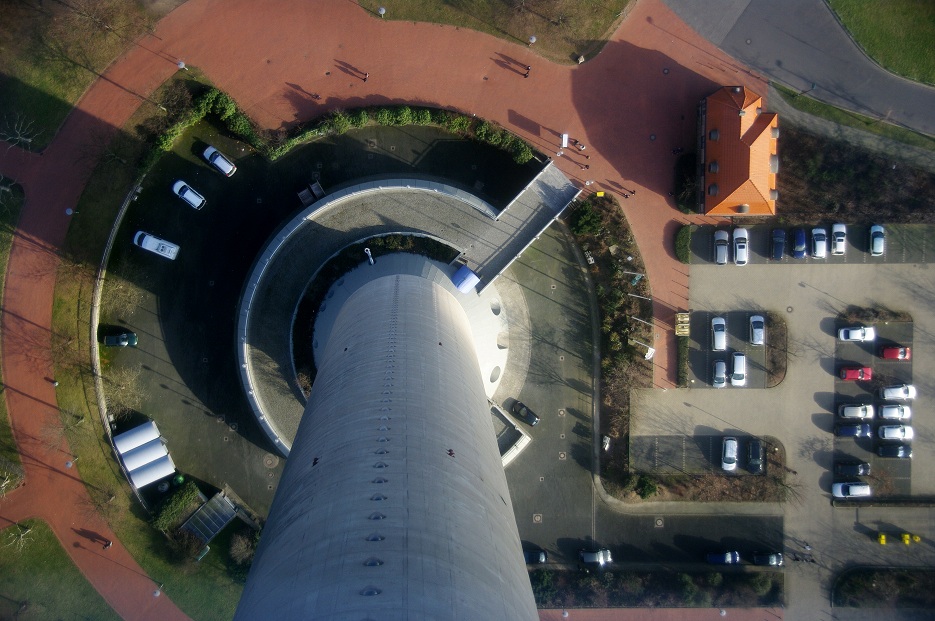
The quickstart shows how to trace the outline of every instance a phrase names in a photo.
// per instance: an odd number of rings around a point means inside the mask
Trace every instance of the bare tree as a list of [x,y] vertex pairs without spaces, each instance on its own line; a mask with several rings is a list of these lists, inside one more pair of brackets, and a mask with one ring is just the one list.
[[137,265],[129,261],[125,260],[115,266],[114,270],[108,272],[102,297],[102,310],[105,316],[125,319],[133,315],[138,307],[143,303],[146,280],[146,273]]
[[21,551],[33,540],[29,536],[32,530],[32,526],[25,526],[17,521],[12,527],[7,530],[7,547],[13,547],[17,551]]
[[146,392],[141,388],[139,380],[142,368],[140,364],[132,367],[120,367],[109,371],[103,378],[103,386],[104,394],[107,404],[108,412],[116,418],[121,418],[140,408],[146,397]]
[[24,478],[24,472],[21,464],[11,461],[4,457],[0,457],[0,497],[2,497],[8,492],[18,487],[22,482]]
[[40,132],[35,126],[35,122],[31,120],[25,115],[20,112],[11,116],[4,116],[2,124],[0,124],[0,138],[8,143],[7,151],[14,147],[18,147],[29,150],[34,140],[39,136]]
[[46,425],[41,432],[41,437],[45,445],[51,449],[58,449],[67,436],[72,433],[82,433],[89,432],[91,426],[87,423],[87,419],[78,412],[72,410],[64,409],[59,411],[60,417],[60,421]]

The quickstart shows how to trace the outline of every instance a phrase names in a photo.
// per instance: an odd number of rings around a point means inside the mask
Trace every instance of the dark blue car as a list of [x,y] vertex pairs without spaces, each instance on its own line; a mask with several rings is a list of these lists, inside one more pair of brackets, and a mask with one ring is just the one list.
[[792,238],[792,255],[794,259],[805,259],[807,252],[806,233],[804,229],[800,228],[793,229]]
[[781,261],[783,258],[785,253],[786,237],[786,233],[784,229],[775,229],[772,231],[771,242],[771,260]]

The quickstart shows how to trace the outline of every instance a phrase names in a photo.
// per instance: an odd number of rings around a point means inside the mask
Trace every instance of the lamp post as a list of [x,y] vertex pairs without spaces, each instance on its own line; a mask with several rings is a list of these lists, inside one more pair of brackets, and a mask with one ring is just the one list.
[[74,457],[70,460],[66,461],[64,465],[68,469],[69,469],[73,468],[74,464],[78,459],[78,457]]
[[528,39],[528,45],[533,45],[537,40],[536,36],[535,35],[531,35]]
[[804,95],[812,91],[817,87],[816,83],[812,82],[810,85],[810,88],[797,94],[796,97],[800,95]]
[[386,8],[381,6],[381,7],[378,8],[378,11],[377,11],[381,18],[383,20],[386,12]]

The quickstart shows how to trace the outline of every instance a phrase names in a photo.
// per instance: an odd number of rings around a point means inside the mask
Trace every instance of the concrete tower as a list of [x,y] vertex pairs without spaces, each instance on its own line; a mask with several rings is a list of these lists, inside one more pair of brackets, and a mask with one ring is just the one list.
[[488,619],[517,620],[538,618],[468,322],[457,300],[437,284],[417,276],[397,275],[375,279],[350,296],[335,322],[235,618],[239,620]]

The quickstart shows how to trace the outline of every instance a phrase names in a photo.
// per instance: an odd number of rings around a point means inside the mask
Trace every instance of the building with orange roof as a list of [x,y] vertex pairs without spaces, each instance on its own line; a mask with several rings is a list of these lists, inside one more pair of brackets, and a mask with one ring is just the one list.
[[777,114],[764,112],[762,97],[742,86],[723,87],[702,101],[699,106],[699,182],[698,203],[706,215],[729,216],[753,216],[776,215],[778,158],[777,145],[779,133]]

